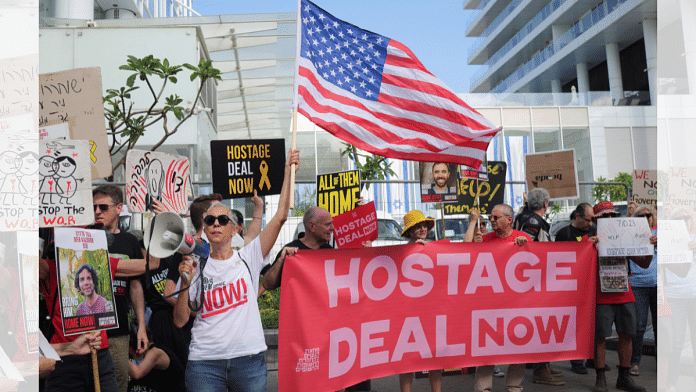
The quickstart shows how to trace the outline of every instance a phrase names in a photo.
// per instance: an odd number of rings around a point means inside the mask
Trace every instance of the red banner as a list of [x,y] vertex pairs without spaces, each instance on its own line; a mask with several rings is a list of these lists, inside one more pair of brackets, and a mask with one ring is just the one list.
[[529,243],[521,247],[514,244],[450,243],[432,243],[344,250],[301,250],[286,260],[283,275],[279,332],[279,391],[314,390],[335,391],[363,380],[414,371],[464,367],[491,364],[530,363],[593,357],[595,296],[597,269],[596,250],[590,242]]
[[364,205],[334,217],[333,222],[335,228],[334,233],[334,237],[338,248],[343,249],[359,248],[363,247],[366,241],[375,241],[378,237],[378,224],[374,202],[373,201]]

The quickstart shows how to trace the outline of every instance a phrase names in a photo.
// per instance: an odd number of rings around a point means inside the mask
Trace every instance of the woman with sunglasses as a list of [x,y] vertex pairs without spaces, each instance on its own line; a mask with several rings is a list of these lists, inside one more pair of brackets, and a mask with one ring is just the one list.
[[[420,243],[424,244],[429,231],[434,227],[435,223],[433,219],[426,218],[420,210],[413,210],[404,215],[404,224],[405,228],[402,232],[401,236],[408,239],[408,244]],[[442,370],[430,370],[428,373],[432,392],[440,392],[442,383]],[[413,372],[399,374],[399,381],[401,392],[409,392],[412,390],[413,376]]]
[[199,270],[196,262],[191,262],[190,256],[185,256],[179,267],[182,291],[177,300],[174,312],[174,322],[177,327],[183,326],[188,320],[191,310],[189,305],[200,308],[193,325],[188,364],[186,368],[186,390],[200,392],[251,391],[265,391],[267,382],[265,357],[266,345],[256,296],[261,268],[270,262],[268,255],[288,215],[289,206],[291,166],[295,165],[295,171],[299,168],[299,151],[290,150],[285,166],[285,177],[276,213],[258,237],[238,251],[231,248],[231,240],[239,229],[235,218],[227,207],[218,203],[210,207],[204,217],[204,230],[211,248],[210,255],[203,269]]
[[645,269],[641,268],[633,261],[629,260],[631,273],[629,280],[634,294],[637,320],[636,327],[636,334],[632,336],[632,346],[631,367],[630,374],[633,376],[640,376],[639,367],[642,358],[643,342],[643,336],[647,328],[648,312],[652,313],[653,329],[656,338],[657,310],[657,243],[656,230],[652,229],[654,221],[652,213],[649,207],[645,206],[639,206],[633,212],[632,217],[645,218],[648,220],[648,224],[652,231],[651,242],[655,247],[653,259],[649,267]]

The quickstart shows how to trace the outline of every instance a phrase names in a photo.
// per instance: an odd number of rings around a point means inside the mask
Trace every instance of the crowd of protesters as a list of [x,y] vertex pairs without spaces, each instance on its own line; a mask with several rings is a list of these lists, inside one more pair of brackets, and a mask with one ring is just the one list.
[[[280,287],[284,261],[299,249],[329,248],[334,228],[331,215],[320,207],[311,207],[304,216],[304,236],[284,246],[272,263],[270,252],[288,215],[291,172],[299,167],[299,153],[291,151],[286,162],[284,183],[276,213],[261,230],[264,202],[255,196],[251,199],[255,207],[251,223],[244,236],[243,216],[222,204],[220,194],[196,197],[189,209],[196,237],[210,245],[210,256],[202,266],[190,256],[174,255],[160,260],[150,256],[146,263],[142,233],[129,233],[119,228],[118,220],[123,204],[123,194],[117,186],[103,185],[93,190],[96,223],[92,228],[104,229],[108,238],[116,308],[119,319],[119,329],[79,335],[64,335],[57,292],[57,270],[51,229],[42,230],[40,234],[45,243],[39,267],[42,292],[48,316],[41,329],[63,358],[58,362],[41,358],[42,389],[49,391],[94,391],[91,351],[96,351],[100,386],[102,391],[262,391],[266,389],[265,341],[256,297],[265,291]],[[646,391],[638,384],[644,336],[650,318],[655,332],[657,321],[657,283],[659,274],[666,283],[665,297],[678,321],[668,344],[674,349],[669,357],[668,389],[675,390],[687,323],[693,341],[696,337],[696,313],[688,311],[696,302],[696,270],[683,265],[658,271],[656,256],[627,257],[622,260],[630,272],[628,291],[617,293],[603,293],[598,282],[594,358],[571,360],[571,371],[586,375],[588,367],[595,370],[595,391],[608,391],[606,372],[611,369],[605,362],[606,338],[617,332],[619,361],[615,388],[636,392]],[[491,232],[486,233],[486,222],[475,209],[471,211],[465,242],[503,243],[510,242],[522,246],[529,242],[558,241],[589,241],[597,243],[596,224],[598,220],[619,216],[611,202],[578,204],[570,216],[570,223],[551,234],[550,224],[543,218],[550,204],[548,192],[540,187],[529,191],[524,207],[516,213],[508,204],[496,205],[490,213]],[[563,374],[549,363],[511,364],[507,368],[506,390],[520,392],[526,366],[533,368],[533,383],[564,386]],[[93,271],[83,265],[75,276],[75,287],[86,299],[80,306],[83,312],[102,304],[100,293],[110,288],[100,287]],[[434,221],[415,210],[405,214],[403,236],[411,243],[425,243],[428,233],[434,226]],[[206,302],[206,289],[228,285],[243,293],[244,303],[228,303],[222,315]],[[473,390],[491,391],[493,376],[504,376],[497,366],[477,367]],[[628,215],[647,219],[652,231],[651,243],[657,246],[656,213],[649,207],[631,205]],[[690,233],[694,229],[689,211],[675,208],[667,218],[685,221]],[[443,372],[430,370],[429,377],[432,391],[441,391]],[[398,375],[401,391],[411,391],[413,374]],[[155,214],[165,210],[161,202],[153,201]],[[696,250],[696,242],[692,241],[689,247]],[[260,285],[258,275],[264,276]]]

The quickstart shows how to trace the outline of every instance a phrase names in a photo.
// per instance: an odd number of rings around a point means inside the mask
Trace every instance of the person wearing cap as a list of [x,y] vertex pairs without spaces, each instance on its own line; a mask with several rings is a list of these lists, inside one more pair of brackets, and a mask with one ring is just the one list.
[[[408,244],[412,244],[416,243],[425,244],[425,240],[429,231],[434,227],[435,223],[434,219],[426,218],[420,210],[413,210],[404,215],[404,229],[400,235],[408,240]],[[442,381],[442,370],[430,370],[428,373],[432,392],[440,392]],[[405,373],[399,375],[400,390],[403,392],[409,392],[412,390],[413,376],[413,372]]]
[[[598,278],[596,293],[597,302],[596,309],[595,341],[596,349],[595,360],[596,382],[594,391],[608,391],[605,373],[606,345],[606,338],[612,335],[612,324],[615,324],[619,338],[617,351],[619,359],[619,373],[615,388],[632,392],[646,392],[645,388],[637,385],[630,374],[632,347],[632,337],[636,332],[636,316],[635,299],[630,283],[626,278],[627,291],[621,292],[603,292]],[[596,221],[620,216],[611,202],[601,202],[594,206],[593,210]],[[611,257],[615,262],[622,263],[628,268],[628,260],[633,261],[639,268],[648,268],[652,260],[652,256],[621,256],[619,257]]]
[[[514,210],[508,204],[498,204],[492,210],[490,216],[491,224],[493,231],[482,236],[477,223],[480,217],[479,213],[477,209],[472,209],[470,213],[470,224],[463,242],[488,242],[492,243],[513,242],[521,247],[532,238],[526,233],[513,229],[512,226]],[[495,365],[486,365],[476,367],[475,380],[475,392],[492,391],[492,379],[495,369]],[[509,364],[507,371],[506,386],[507,391],[522,391],[521,383],[524,377],[526,364]]]

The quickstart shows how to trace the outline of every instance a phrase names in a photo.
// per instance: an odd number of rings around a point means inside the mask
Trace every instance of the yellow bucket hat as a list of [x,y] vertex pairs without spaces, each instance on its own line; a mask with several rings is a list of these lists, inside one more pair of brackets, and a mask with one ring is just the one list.
[[435,224],[434,219],[429,219],[425,217],[421,211],[417,210],[413,210],[409,212],[404,216],[404,223],[405,227],[401,234],[402,238],[409,229],[422,222],[426,222],[428,226],[428,230],[431,230]]

